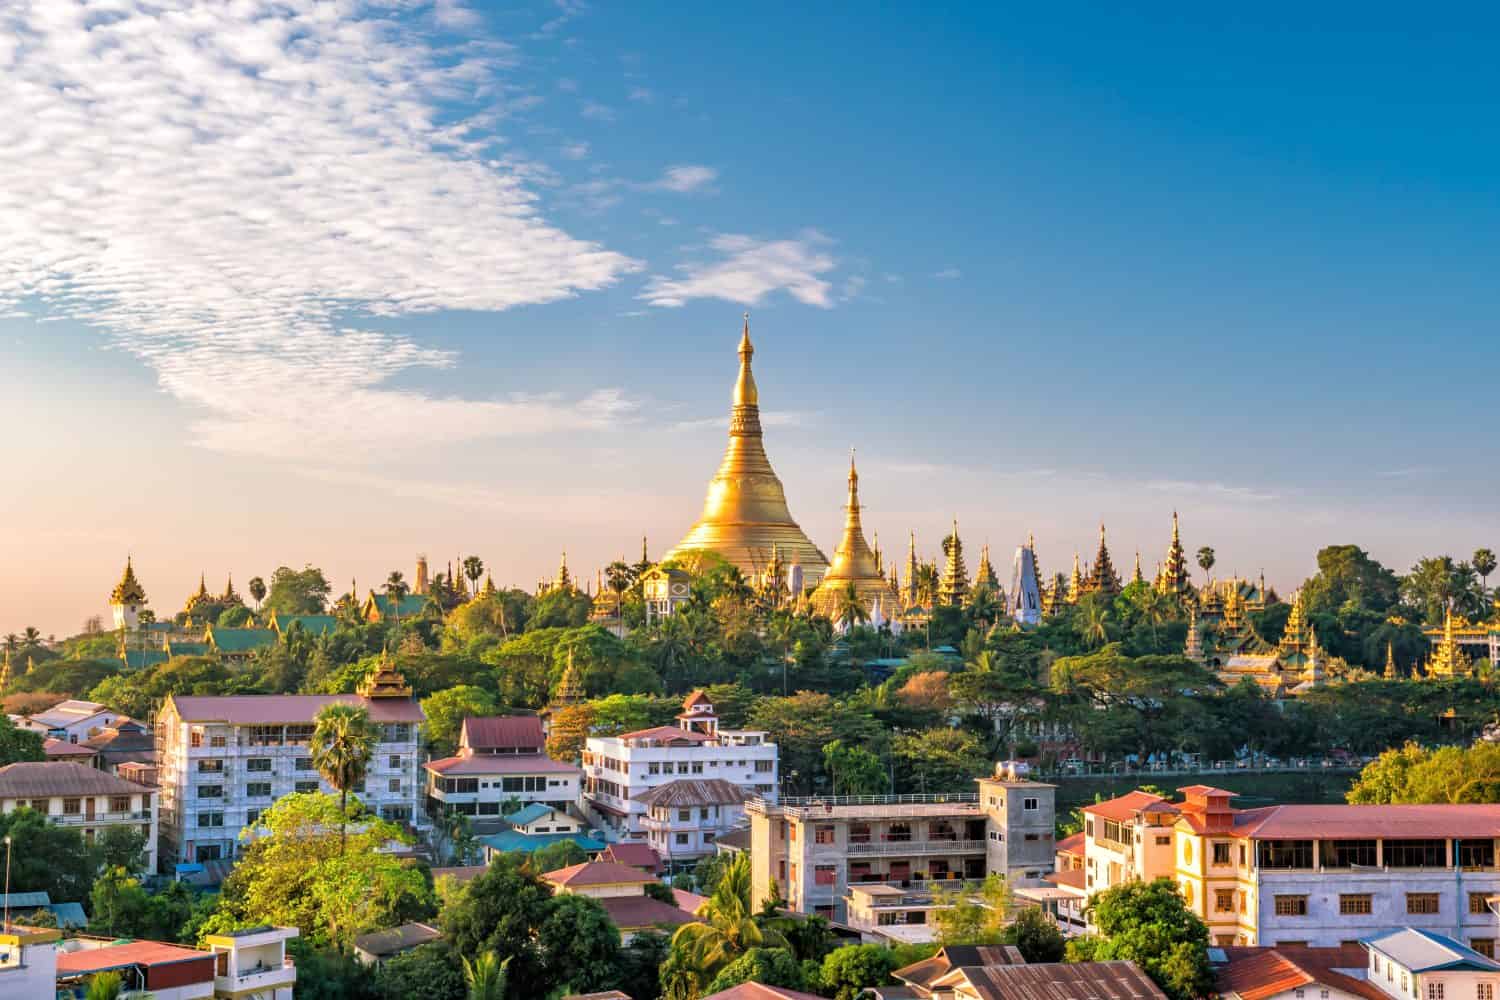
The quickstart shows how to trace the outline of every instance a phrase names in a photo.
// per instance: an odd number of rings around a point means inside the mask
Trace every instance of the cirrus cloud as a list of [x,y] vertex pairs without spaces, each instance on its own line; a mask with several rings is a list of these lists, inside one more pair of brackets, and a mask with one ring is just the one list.
[[17,0],[0,9],[0,87],[8,110],[0,119],[0,207],[0,311],[38,302],[45,315],[85,320],[156,371],[161,388],[202,411],[194,429],[201,444],[233,451],[300,448],[324,454],[368,441],[370,420],[378,420],[380,447],[598,424],[634,404],[610,389],[573,401],[520,395],[499,401],[444,399],[388,384],[401,371],[454,365],[455,357],[398,334],[359,329],[360,316],[388,318],[445,309],[496,311],[559,300],[610,285],[637,262],[565,232],[541,218],[518,160],[498,157],[472,123],[453,119],[452,106],[481,101],[503,119],[510,48],[479,36],[446,47],[427,32],[465,19],[457,0],[425,6],[401,0],[365,0],[332,5],[311,0],[119,0],[103,6],[78,0]]
[[826,249],[833,241],[815,230],[806,230],[796,239],[765,241],[744,235],[724,234],[714,237],[708,246],[722,256],[713,262],[691,262],[678,266],[681,277],[652,276],[638,298],[658,307],[677,308],[697,298],[717,298],[748,305],[757,304],[771,293],[784,290],[799,302],[824,308],[833,307],[832,285],[821,277],[838,266],[836,260]]

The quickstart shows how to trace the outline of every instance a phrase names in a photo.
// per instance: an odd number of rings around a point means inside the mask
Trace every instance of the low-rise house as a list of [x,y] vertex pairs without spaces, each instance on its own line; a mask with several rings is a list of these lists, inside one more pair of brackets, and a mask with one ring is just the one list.
[[553,760],[546,755],[541,720],[534,715],[464,719],[457,754],[425,764],[427,812],[434,818],[448,811],[476,818],[477,826],[497,826],[507,803],[542,804],[561,811],[578,801],[582,772],[577,766]]
[[594,838],[579,819],[540,803],[534,803],[503,817],[509,828],[478,838],[484,847],[484,856],[487,863],[498,853],[517,851],[531,852],[564,841],[570,841],[586,852],[593,853],[601,851],[606,847],[604,841]]
[[1366,978],[1365,970],[1369,960],[1365,948],[1357,943],[1331,947],[1276,946],[1272,947],[1230,947],[1211,950],[1210,955],[1215,961],[1215,988],[1223,1000],[1386,1000],[1385,994]]
[[621,842],[609,845],[593,860],[617,863],[635,867],[652,876],[659,876],[663,869],[661,859],[655,850],[647,844],[636,842]]
[[935,996],[935,984],[946,977],[956,968],[997,965],[1024,964],[1024,958],[1016,947],[1011,945],[980,946],[976,945],[950,945],[942,948],[931,957],[897,969],[890,975],[902,985],[896,987],[878,986],[871,990],[877,1000],[894,1000],[913,997],[926,1000]]
[[816,995],[788,988],[752,982],[746,982],[702,998],[702,1000],[824,1000]]
[[24,922],[32,922],[30,918],[43,911],[50,913],[60,929],[68,930],[87,926],[88,920],[80,902],[53,903],[47,891],[33,891],[17,893],[0,893],[0,907],[10,914],[12,919]]
[[116,719],[120,714],[99,703],[70,699],[29,717],[27,727],[55,739],[76,744],[101,731]]
[[860,932],[862,940],[873,943],[904,944],[928,943],[936,939],[937,927],[929,920],[930,914],[945,907],[929,888],[907,889],[886,883],[852,884],[844,900],[847,925]]
[[59,930],[38,928],[13,923],[0,926],[0,996],[17,1000],[53,1000],[58,996],[57,983],[57,944],[63,934]]
[[357,936],[354,940],[354,953],[357,960],[367,966],[377,966],[388,959],[441,939],[443,931],[424,923],[412,922],[395,927]]
[[955,1000],[1135,1000],[1166,1000],[1165,994],[1137,965],[1127,961],[968,966],[958,967],[933,984],[934,996],[945,995]]
[[210,935],[203,939],[216,958],[215,997],[254,998],[258,1000],[292,1000],[297,975],[294,961],[286,955],[286,942],[299,935],[297,928],[262,926],[222,934]]
[[150,729],[140,722],[125,716],[120,716],[102,731],[86,740],[82,745],[97,752],[93,765],[107,772],[119,774],[120,764],[139,763],[154,765],[156,761],[155,738]]
[[212,952],[154,941],[124,941],[79,937],[62,942],[56,960],[56,997],[85,997],[91,978],[103,972],[115,972],[121,976],[121,998],[152,996],[156,1000],[192,1000],[215,996],[216,960]]
[[1385,997],[1397,1000],[1493,1000],[1500,977],[1500,962],[1471,948],[1448,936],[1424,929],[1406,927],[1368,937],[1362,942],[1368,954],[1366,973],[1368,979]]
[[101,830],[115,826],[127,826],[139,830],[144,837],[148,873],[155,870],[158,841],[157,804],[155,790],[97,770],[83,763],[50,762],[23,762],[0,767],[0,812],[8,813],[24,806],[44,814],[54,823],[79,829],[86,843],[91,844]]
[[44,740],[43,751],[48,761],[70,761],[88,766],[95,766],[97,751],[85,744],[76,744],[52,737],[48,737]]
[[282,796],[295,792],[334,792],[312,764],[311,741],[317,714],[327,705],[339,703],[364,707],[379,735],[363,788],[353,791],[366,807],[389,821],[427,828],[425,813],[419,807],[418,729],[425,716],[399,672],[387,661],[379,665],[353,695],[296,695],[168,696],[157,716],[156,733],[160,754],[157,779],[161,797],[164,856],[174,863],[202,863],[234,858],[240,846],[239,833]]
[[718,836],[745,825],[744,806],[748,796],[743,788],[722,778],[702,779],[680,778],[646,790],[635,799],[646,809],[639,823],[646,832],[649,845],[663,860],[669,870],[684,870],[715,851],[714,844]]
[[576,894],[596,899],[607,912],[621,933],[622,941],[627,942],[637,933],[659,929],[670,930],[685,923],[697,921],[694,914],[646,894],[646,886],[660,883],[656,879],[634,867],[608,862],[587,862],[543,874],[540,879],[550,886],[555,894]]

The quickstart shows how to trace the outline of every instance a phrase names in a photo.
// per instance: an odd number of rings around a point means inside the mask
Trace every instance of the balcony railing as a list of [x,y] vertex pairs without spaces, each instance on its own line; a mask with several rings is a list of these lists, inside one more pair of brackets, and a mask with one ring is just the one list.
[[912,840],[908,841],[885,841],[866,843],[848,843],[847,855],[851,857],[862,856],[888,856],[981,853],[988,849],[984,840]]

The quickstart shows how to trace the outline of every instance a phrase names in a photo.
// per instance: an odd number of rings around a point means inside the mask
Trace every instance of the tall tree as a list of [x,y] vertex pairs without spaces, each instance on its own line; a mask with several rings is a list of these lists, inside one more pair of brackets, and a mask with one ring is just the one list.
[[725,967],[751,948],[787,946],[785,940],[778,932],[762,928],[753,915],[750,904],[750,858],[742,853],[731,863],[712,896],[700,907],[699,915],[704,922],[684,924],[672,936],[672,949],[683,965],[697,973],[702,983],[706,984]]
[[464,977],[467,988],[467,1000],[504,1000],[507,989],[508,971],[511,960],[509,956],[502,960],[493,952],[486,952],[471,961],[468,957],[462,958]]
[[1207,582],[1210,572],[1216,561],[1216,555],[1214,549],[1208,546],[1203,546],[1197,550],[1196,556],[1198,565],[1205,573],[1205,582]]
[[1493,550],[1486,547],[1481,547],[1474,552],[1471,561],[1473,568],[1481,577],[1482,588],[1487,592],[1487,576],[1497,568],[1497,557]]
[[331,586],[320,569],[307,564],[302,570],[294,570],[286,566],[278,567],[271,577],[269,592],[264,605],[267,610],[283,615],[322,614],[326,608]]
[[464,558],[462,568],[463,575],[470,581],[470,589],[473,594],[478,594],[478,582],[483,576],[485,567],[481,557],[471,555]]
[[623,595],[632,585],[634,581],[634,574],[632,568],[622,560],[616,560],[608,565],[605,570],[605,578],[608,588],[615,594],[616,612],[617,619],[623,615]]
[[248,591],[255,603],[257,613],[260,609],[261,604],[267,595],[268,591],[265,581],[259,575],[251,578],[248,584]]
[[375,747],[376,735],[365,707],[342,703],[334,703],[326,706],[316,714],[312,739],[312,760],[321,775],[340,792],[340,847],[347,842],[347,803],[350,790],[363,784]]
[[1092,920],[1100,935],[1073,938],[1067,945],[1068,961],[1134,960],[1172,1000],[1189,1000],[1207,995],[1213,981],[1207,951],[1209,941],[1207,927],[1187,907],[1175,883],[1165,877],[1152,882],[1128,881],[1095,894],[1089,904]]
[[394,602],[399,603],[410,591],[410,586],[400,570],[392,570],[383,586],[384,593]]

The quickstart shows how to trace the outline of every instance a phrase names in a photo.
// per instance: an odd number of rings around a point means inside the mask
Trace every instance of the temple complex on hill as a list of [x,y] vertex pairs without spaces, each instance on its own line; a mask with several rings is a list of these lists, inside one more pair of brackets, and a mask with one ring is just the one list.
[[804,585],[817,584],[829,569],[829,560],[805,534],[789,511],[782,483],[771,466],[764,447],[758,402],[758,391],[752,372],[753,351],[747,315],[739,346],[739,372],[733,392],[728,443],[720,467],[709,484],[702,515],[679,544],[665,555],[664,560],[681,560],[691,552],[716,551],[750,579],[761,577],[775,554],[801,567]]

